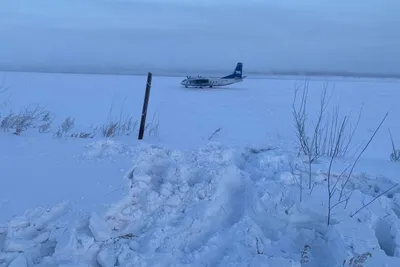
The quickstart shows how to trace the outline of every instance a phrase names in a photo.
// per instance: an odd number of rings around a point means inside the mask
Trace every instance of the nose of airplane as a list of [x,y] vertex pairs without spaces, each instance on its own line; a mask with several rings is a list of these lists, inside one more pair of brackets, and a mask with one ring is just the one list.
[[187,79],[183,79],[185,80],[182,80],[180,84],[182,85],[186,85],[187,81]]

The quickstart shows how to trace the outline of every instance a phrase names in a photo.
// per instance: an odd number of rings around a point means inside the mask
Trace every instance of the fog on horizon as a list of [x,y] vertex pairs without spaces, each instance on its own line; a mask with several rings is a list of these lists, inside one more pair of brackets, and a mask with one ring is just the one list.
[[28,70],[82,72],[121,72],[130,73],[151,71],[169,73],[183,73],[205,71],[230,71],[238,60],[244,62],[245,71],[264,73],[272,71],[354,72],[359,73],[400,74],[400,17],[397,13],[400,8],[400,2],[392,0],[357,0],[349,1],[307,0],[299,4],[296,0],[264,1],[260,0],[244,1],[217,1],[196,0],[189,3],[176,0],[80,0],[60,0],[56,2],[48,0],[3,0],[0,4],[0,32],[3,40],[0,44],[0,69],[5,70]]

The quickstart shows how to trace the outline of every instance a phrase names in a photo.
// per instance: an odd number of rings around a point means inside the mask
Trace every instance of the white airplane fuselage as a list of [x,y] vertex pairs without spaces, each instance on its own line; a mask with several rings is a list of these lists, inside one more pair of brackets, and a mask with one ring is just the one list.
[[[205,87],[224,86],[233,84],[244,81],[243,80],[243,78],[239,79],[240,78],[223,78],[203,77],[199,77],[195,78],[190,78],[184,79],[180,84],[186,87]],[[203,82],[199,83],[196,83],[196,81],[202,81],[203,79]]]
[[189,76],[185,79],[181,81],[181,85],[185,86],[186,87],[194,87],[201,88],[205,87],[224,86],[234,84],[240,82],[244,81],[242,80],[247,76],[242,76],[242,72],[243,64],[244,63],[238,62],[233,72],[230,74],[226,76],[222,77],[205,77],[201,76],[193,77]]

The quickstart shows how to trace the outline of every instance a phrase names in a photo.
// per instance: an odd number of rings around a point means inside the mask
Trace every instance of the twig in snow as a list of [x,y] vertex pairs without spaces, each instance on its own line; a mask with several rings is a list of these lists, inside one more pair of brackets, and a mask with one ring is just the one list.
[[349,216],[352,217],[353,217],[362,210],[375,201],[380,197],[385,194],[399,185],[399,183],[397,183],[391,187],[374,198],[369,202],[368,203],[364,205],[355,212],[354,213]]
[[209,136],[208,140],[210,140],[222,130],[222,128],[218,128]]
[[[332,209],[341,203],[346,202],[346,207],[351,195],[351,194],[343,200],[343,196],[345,195],[344,190],[352,175],[354,169],[360,158],[367,148],[386,119],[389,113],[387,112],[375,130],[373,134],[360,153],[352,165],[350,172],[347,177],[345,182],[342,186],[340,191],[340,195],[337,203],[332,206],[332,198],[337,189],[337,185],[344,172],[341,173],[337,181],[332,186],[331,179],[331,170],[333,161],[339,152],[339,145],[341,141],[341,136],[339,135],[336,142],[334,152],[331,157],[328,170],[327,180],[328,186],[327,185],[328,195],[328,207],[327,224],[330,225],[331,215]],[[343,120],[342,127],[343,127],[345,122]],[[346,171],[348,168],[346,166]],[[343,131],[338,131],[341,132]]]
[[392,147],[392,154],[391,152],[390,157],[391,161],[400,161],[400,149],[397,149],[394,142],[390,129],[389,128],[389,133],[391,141]]

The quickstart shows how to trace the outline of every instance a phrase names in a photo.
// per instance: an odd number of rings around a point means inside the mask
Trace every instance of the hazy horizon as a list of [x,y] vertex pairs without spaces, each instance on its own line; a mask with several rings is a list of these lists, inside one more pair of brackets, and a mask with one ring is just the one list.
[[0,42],[0,70],[22,71],[99,72],[144,72],[154,70],[161,72],[195,72],[204,71],[215,72],[231,70],[236,62],[241,61],[245,63],[245,70],[251,73],[290,72],[351,73],[400,74],[400,29],[395,25],[400,25],[400,19],[395,13],[400,4],[392,0],[372,1],[347,1],[307,0],[298,5],[295,0],[273,1],[223,1],[215,2],[198,0],[190,2],[153,0],[149,1],[131,0],[108,1],[104,0],[60,0],[56,3],[48,0],[31,1],[27,0],[5,0],[0,3],[0,28],[4,42]]

